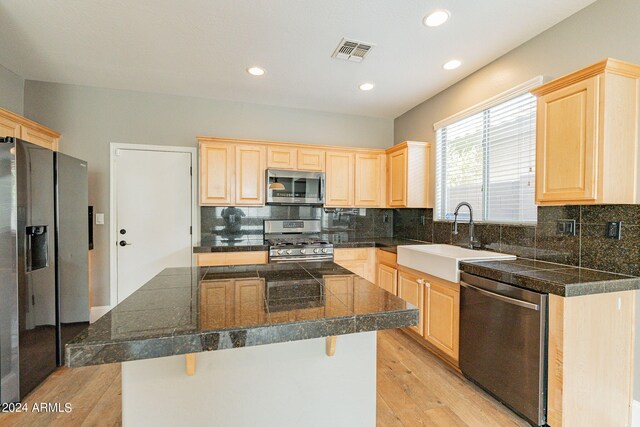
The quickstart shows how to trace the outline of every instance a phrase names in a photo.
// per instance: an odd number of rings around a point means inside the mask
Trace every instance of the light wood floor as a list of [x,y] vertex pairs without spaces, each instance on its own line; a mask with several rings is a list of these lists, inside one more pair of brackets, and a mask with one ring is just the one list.
[[[449,426],[526,426],[529,425],[452,370],[405,334],[395,329],[378,333],[377,416],[378,427]],[[57,403],[72,403],[71,413],[54,413],[0,414],[0,426],[62,426],[66,427],[83,426],[121,426],[121,391],[120,364],[72,369],[60,368],[24,400],[31,410],[33,404],[38,402]]]

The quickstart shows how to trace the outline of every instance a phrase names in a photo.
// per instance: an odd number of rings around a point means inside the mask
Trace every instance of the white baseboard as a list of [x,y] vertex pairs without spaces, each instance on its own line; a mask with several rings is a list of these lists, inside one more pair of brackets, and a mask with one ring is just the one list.
[[635,399],[632,403],[631,425],[633,427],[640,427],[640,401],[636,400]]
[[95,306],[90,308],[90,323],[94,323],[94,322],[105,314],[110,311],[111,307],[109,306]]

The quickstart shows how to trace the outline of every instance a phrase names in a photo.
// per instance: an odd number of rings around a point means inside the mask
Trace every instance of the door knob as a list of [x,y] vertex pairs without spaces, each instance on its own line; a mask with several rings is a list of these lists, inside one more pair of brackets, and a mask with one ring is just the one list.
[[124,229],[120,229],[119,233],[123,235],[126,234],[126,230]]
[[127,241],[121,240],[119,243],[119,245],[124,247],[125,246],[130,245],[132,244],[125,242]]

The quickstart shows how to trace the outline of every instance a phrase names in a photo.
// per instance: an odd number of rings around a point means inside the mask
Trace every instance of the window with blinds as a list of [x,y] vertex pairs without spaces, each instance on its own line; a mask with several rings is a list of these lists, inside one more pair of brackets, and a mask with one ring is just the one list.
[[[445,125],[436,128],[436,201],[435,218],[442,220],[452,220],[455,207],[460,201],[470,202],[474,210],[474,220],[489,222],[512,223],[528,223],[536,221],[537,212],[534,200],[535,170],[535,134],[536,98],[527,92],[480,110],[476,109],[467,116],[448,121]],[[459,218],[469,218],[466,208],[460,211]]]

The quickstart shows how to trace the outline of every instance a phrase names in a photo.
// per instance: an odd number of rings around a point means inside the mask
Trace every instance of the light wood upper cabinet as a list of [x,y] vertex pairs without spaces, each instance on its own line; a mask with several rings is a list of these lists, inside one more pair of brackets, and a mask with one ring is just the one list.
[[298,149],[292,147],[275,145],[271,145],[267,147],[267,166],[271,169],[287,169],[296,170]]
[[0,136],[6,136],[18,138],[21,138],[21,125],[7,117],[0,115]]
[[353,152],[343,151],[328,151],[326,154],[326,182],[325,205],[328,207],[354,207],[354,167],[355,161]]
[[425,285],[419,282],[419,280],[424,280],[421,277],[408,271],[400,270],[398,273],[398,296],[408,302],[419,308],[420,312],[418,325],[409,327],[412,330],[420,335],[423,335],[423,324],[424,302],[424,293]]
[[9,136],[17,138],[57,151],[59,142],[60,134],[33,121],[7,110],[0,108],[0,136]]
[[432,208],[430,198],[430,156],[431,144],[422,142],[406,141],[387,150],[387,203],[389,207]]
[[355,154],[355,176],[354,205],[357,207],[381,207],[385,205],[384,201],[385,193],[385,154],[363,153],[359,152]]
[[638,80],[640,76],[640,66],[609,59],[537,87],[531,92],[537,96],[536,155],[536,202],[541,205],[609,203],[638,203],[638,178],[637,165],[638,135],[637,131],[638,113]]
[[426,280],[426,289],[424,307],[424,338],[433,345],[454,360],[458,360],[459,352],[458,348],[459,344],[459,322],[460,296],[459,285],[452,283],[439,280],[433,277],[428,277]]
[[306,171],[325,171],[325,155],[326,151],[321,149],[299,148],[297,151],[297,170]]
[[232,182],[234,163],[234,146],[226,143],[207,142],[200,145],[200,204],[205,205],[215,205],[228,206],[232,204],[233,198],[233,189]]
[[257,206],[264,205],[265,201],[265,172],[266,168],[265,153],[265,147],[258,145],[235,145],[235,205],[244,205]]

